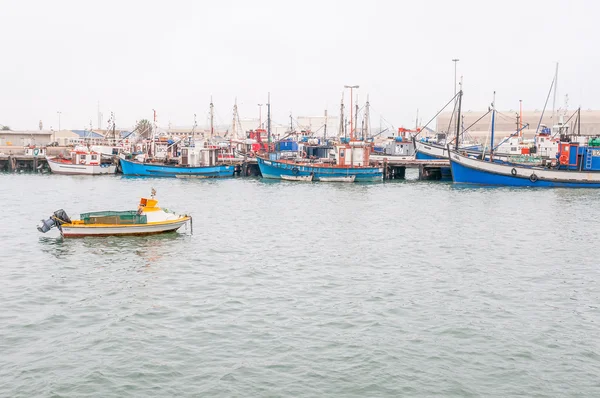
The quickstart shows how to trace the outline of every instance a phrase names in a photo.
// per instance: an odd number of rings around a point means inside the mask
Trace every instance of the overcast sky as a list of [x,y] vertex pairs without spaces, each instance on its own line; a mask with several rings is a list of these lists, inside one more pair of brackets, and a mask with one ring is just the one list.
[[152,108],[157,110],[160,124],[192,125],[195,112],[201,125],[205,122],[212,94],[219,123],[228,123],[236,96],[242,118],[258,117],[258,103],[265,103],[270,90],[274,121],[287,123],[290,110],[296,116],[321,115],[325,109],[337,116],[343,85],[361,85],[357,92],[362,103],[369,93],[375,125],[381,115],[396,126],[413,126],[417,107],[424,122],[452,97],[454,88],[453,58],[459,58],[458,74],[464,76],[464,109],[485,110],[496,90],[498,109],[517,109],[520,98],[527,109],[542,108],[554,73],[555,63],[559,61],[558,102],[561,106],[567,93],[570,108],[600,109],[600,29],[597,25],[600,1],[429,1],[229,0],[207,1],[86,1],[76,0],[32,1],[0,0],[0,123],[15,129],[36,129],[41,118],[45,128],[58,127],[58,111],[62,111],[61,128],[96,127],[98,100],[106,122],[111,111],[115,112],[118,126],[132,126],[137,119],[152,118]]

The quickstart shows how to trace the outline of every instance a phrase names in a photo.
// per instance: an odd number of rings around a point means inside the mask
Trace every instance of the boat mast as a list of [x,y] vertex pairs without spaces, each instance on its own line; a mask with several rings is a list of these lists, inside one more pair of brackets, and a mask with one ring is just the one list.
[[338,135],[341,139],[342,136],[345,136],[345,131],[344,111],[344,105],[343,101],[344,95],[342,92],[342,95],[340,109],[340,114],[339,131]]
[[458,116],[456,119],[456,133],[455,146],[455,150],[458,151],[459,146],[460,126],[460,120],[461,108],[462,96],[463,92],[462,91],[462,86],[458,94]]
[[195,140],[196,135],[197,121],[197,116],[195,112],[194,115],[194,123],[192,129],[192,136]]
[[237,124],[238,115],[237,102],[237,98],[235,98],[233,110],[232,130],[231,139],[236,139],[238,138],[237,133]]
[[212,142],[214,131],[214,108],[212,96],[211,94],[210,109],[210,138]]
[[324,112],[324,136],[323,134],[324,144],[327,140],[327,123],[328,121],[327,108]]
[[556,68],[554,82],[554,89],[553,100],[552,119],[552,123],[553,125],[556,123],[555,118],[556,114],[555,113],[556,97],[557,93],[558,71],[559,65],[560,64],[556,63]]
[[[116,132],[116,124],[114,120],[113,119],[113,123],[112,128],[113,126],[112,132],[112,136],[113,144],[116,144],[117,139]],[[90,122],[90,131],[91,129],[91,120]]]
[[353,98],[353,89],[355,88],[359,89],[358,85],[349,86],[351,85],[346,85],[343,87],[348,88],[350,88],[350,136],[350,140],[354,140],[353,129],[354,125],[353,124],[353,104],[352,106]]
[[270,92],[268,93],[267,112],[267,138],[268,146],[270,149],[271,139],[271,119],[270,96]]
[[419,124],[419,109],[417,108],[416,114],[415,127],[415,132],[418,128]]
[[370,131],[369,132],[370,116],[370,108],[369,97],[367,94],[367,100],[365,106],[365,111],[363,123],[364,124],[363,131],[363,140],[367,141],[365,140],[368,138]]
[[153,109],[153,126],[150,137],[151,137],[151,150],[152,156],[155,156],[155,151],[156,147],[155,140],[156,126],[157,114],[156,110]]
[[493,96],[492,109],[492,113],[491,134],[491,139],[490,158],[490,163],[493,159],[494,147],[494,142],[495,122],[495,90]]
[[356,130],[358,126],[357,120],[358,118],[359,109],[358,102],[358,94],[357,96],[357,103],[355,104],[354,123],[354,129]]

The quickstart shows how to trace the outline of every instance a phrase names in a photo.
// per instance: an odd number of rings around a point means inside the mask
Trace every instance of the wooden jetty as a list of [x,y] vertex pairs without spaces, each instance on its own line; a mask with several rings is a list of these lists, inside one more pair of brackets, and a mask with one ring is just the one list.
[[261,176],[260,170],[256,158],[246,158],[241,161],[235,162],[235,173],[240,176],[244,177],[255,176]]
[[34,172],[41,172],[48,171],[49,167],[46,158],[43,156],[39,156],[19,154],[0,154],[0,171],[19,172],[23,171]]
[[372,155],[370,159],[371,165],[381,165],[384,169],[384,179],[401,179],[405,178],[405,173],[407,168],[419,168],[419,180],[438,180],[442,179],[442,168],[450,168],[450,163],[448,159],[428,160],[417,159],[413,156],[393,156]]

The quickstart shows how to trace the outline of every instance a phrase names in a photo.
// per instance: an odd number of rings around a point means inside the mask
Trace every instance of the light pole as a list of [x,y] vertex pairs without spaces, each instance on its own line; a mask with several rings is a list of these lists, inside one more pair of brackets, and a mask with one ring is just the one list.
[[351,96],[350,101],[350,114],[351,112],[350,119],[350,140],[353,140],[354,136],[353,135],[353,110],[352,106],[353,94],[353,90],[354,88],[358,89],[360,87],[357,85],[352,85],[354,86],[346,85],[345,84],[344,88],[350,88],[351,93],[350,96]]
[[456,58],[451,60],[455,63],[454,68],[454,95],[456,95],[456,89],[457,71],[457,63],[459,60],[460,59]]
[[259,108],[259,129],[262,128],[262,108],[263,104],[258,104]]
[[[58,122],[59,128],[58,126],[58,131],[60,134],[61,127],[60,129],[61,121],[61,116],[62,112],[61,111],[57,111],[58,117]],[[54,136],[53,142],[57,140],[55,138]]]

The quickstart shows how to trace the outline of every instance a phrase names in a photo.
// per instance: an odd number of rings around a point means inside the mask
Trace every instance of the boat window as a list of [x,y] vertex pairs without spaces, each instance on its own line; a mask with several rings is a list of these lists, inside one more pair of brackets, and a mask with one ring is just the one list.
[[97,155],[91,155],[91,160],[97,160]]
[[87,159],[86,158],[86,155],[82,154],[81,156],[80,154],[80,159],[83,160]]
[[346,150],[342,149],[340,151],[340,157],[344,157],[345,151]]

